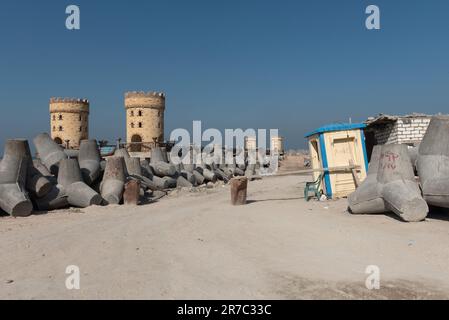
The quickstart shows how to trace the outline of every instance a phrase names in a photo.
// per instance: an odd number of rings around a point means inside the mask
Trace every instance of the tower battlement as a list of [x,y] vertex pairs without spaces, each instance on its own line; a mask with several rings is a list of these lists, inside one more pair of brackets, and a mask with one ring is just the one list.
[[90,105],[89,100],[85,99],[70,98],[66,98],[52,97],[50,100],[50,113],[89,113],[89,107]]
[[69,98],[53,97],[51,98],[50,99],[50,103],[77,103],[82,104],[89,105],[89,99]]
[[139,92],[133,91],[135,92],[125,92],[125,109],[134,108],[146,108],[165,109],[165,94],[156,92]]
[[150,92],[136,91],[132,91],[130,92],[126,92],[125,94],[125,98],[147,98],[158,97],[164,99],[165,99],[165,94],[161,92]]

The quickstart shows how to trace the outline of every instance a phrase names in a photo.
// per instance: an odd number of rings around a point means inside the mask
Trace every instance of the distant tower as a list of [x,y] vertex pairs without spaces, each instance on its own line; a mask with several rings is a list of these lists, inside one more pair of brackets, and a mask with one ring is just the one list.
[[141,151],[141,146],[137,143],[146,142],[164,142],[164,123],[165,101],[165,95],[162,93],[151,92],[147,93],[143,92],[127,92],[125,95],[125,106],[127,114],[127,143],[136,143],[138,144],[132,147],[133,151]]
[[84,99],[56,98],[50,98],[50,110],[51,136],[54,141],[71,149],[78,149],[82,140],[88,139],[89,135],[89,101]]
[[283,137],[277,136],[271,138],[271,151],[280,155],[283,155],[284,153],[284,146]]
[[257,150],[257,138],[254,136],[246,136],[245,139],[245,150],[248,151],[252,151]]

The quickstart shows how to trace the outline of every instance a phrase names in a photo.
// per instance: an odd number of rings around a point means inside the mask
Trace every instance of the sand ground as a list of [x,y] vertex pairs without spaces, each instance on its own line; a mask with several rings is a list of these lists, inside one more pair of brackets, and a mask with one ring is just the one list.
[[[249,186],[249,204],[241,207],[231,207],[228,186],[193,193],[177,192],[152,204],[136,207],[93,207],[81,210],[75,209],[18,219],[6,217],[0,218],[0,298],[7,299],[298,299],[449,299],[449,213],[433,213],[426,222],[405,224],[391,215],[351,216],[346,210],[346,200],[307,203],[301,198],[304,182],[310,177],[286,176],[251,182]],[[81,290],[67,290],[65,285],[67,265],[78,265],[81,272]],[[367,265],[377,265],[381,272],[381,290],[368,290],[365,286]]]

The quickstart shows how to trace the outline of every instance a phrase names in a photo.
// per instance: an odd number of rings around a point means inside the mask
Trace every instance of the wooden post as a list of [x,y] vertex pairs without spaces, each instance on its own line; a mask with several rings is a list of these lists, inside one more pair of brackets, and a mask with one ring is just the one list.
[[140,181],[132,180],[125,184],[125,191],[123,196],[125,205],[137,205],[139,204],[140,192]]
[[231,179],[230,183],[231,187],[231,201],[232,205],[236,206],[239,205],[245,205],[247,202],[247,194],[248,178],[246,177],[237,177],[239,178],[235,178]]

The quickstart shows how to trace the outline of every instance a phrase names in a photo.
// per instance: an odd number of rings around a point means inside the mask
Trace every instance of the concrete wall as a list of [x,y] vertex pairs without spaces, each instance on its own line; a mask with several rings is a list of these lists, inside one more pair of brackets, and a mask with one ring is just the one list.
[[89,102],[86,100],[78,99],[56,98],[52,98],[50,101],[50,130],[52,139],[62,143],[66,147],[66,141],[69,140],[69,148],[74,149],[78,149],[81,141],[89,138]]

